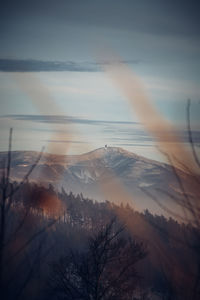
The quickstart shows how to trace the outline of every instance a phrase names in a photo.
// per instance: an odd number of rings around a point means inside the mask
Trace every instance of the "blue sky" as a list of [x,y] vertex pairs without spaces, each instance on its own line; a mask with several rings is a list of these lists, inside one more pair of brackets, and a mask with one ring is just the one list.
[[[137,117],[131,113],[128,104],[103,71],[101,66],[96,59],[98,49],[105,46],[115,50],[142,81],[152,102],[163,115],[183,131],[185,127],[185,108],[187,97],[192,99],[192,113],[193,126],[194,130],[199,130],[200,94],[199,80],[200,76],[200,45],[199,2],[195,1],[133,0],[72,1],[66,0],[24,1],[20,0],[2,4],[0,20],[0,129],[0,150],[5,150],[8,130],[11,125],[15,131],[13,149],[39,150],[43,144],[48,145],[48,141],[52,141],[61,149],[66,142],[64,133],[67,121],[62,118],[57,122],[56,116],[47,122],[33,117],[38,115],[67,116],[69,125],[72,131],[70,153],[80,153],[105,144],[116,145],[147,156],[156,157],[152,141],[147,133],[142,133],[142,124],[138,124]],[[47,90],[50,97],[56,104],[50,105],[44,103],[42,111],[25,90],[19,84],[20,75],[30,81],[35,76]],[[58,139],[60,143],[54,137],[54,132],[59,132]],[[23,115],[28,117],[17,117],[12,115]],[[79,119],[91,121],[83,123]],[[73,122],[68,119],[73,117]],[[144,135],[149,138],[144,139]]]

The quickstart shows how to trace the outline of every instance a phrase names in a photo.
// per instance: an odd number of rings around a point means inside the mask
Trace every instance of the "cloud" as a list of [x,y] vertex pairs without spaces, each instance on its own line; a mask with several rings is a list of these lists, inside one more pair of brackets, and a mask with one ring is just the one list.
[[156,145],[150,144],[145,144],[131,143],[118,143],[120,144],[115,144],[115,146],[124,147],[153,147]]
[[0,59],[0,71],[7,72],[47,72],[56,71],[83,72],[94,72],[98,71],[98,67],[93,64],[85,63],[78,63],[71,61],[64,62],[60,61],[48,61],[29,59],[24,60],[16,59]]
[[[155,142],[155,138],[144,129],[141,123],[136,122],[112,120],[96,120],[71,116],[53,115],[5,115],[0,117],[0,119],[9,119],[15,121],[21,121],[47,124],[52,125],[78,125],[85,129],[85,135],[90,136],[94,126],[96,131],[96,136],[100,134],[104,138],[107,143],[112,145],[124,147],[129,146],[151,146]],[[74,144],[79,143],[84,143],[80,141],[82,140],[73,141],[67,138],[65,139],[59,135],[65,133],[65,129],[61,127],[58,128],[53,126],[52,128],[33,128],[30,130],[45,132],[50,132],[56,134],[56,139],[52,138],[44,141],[55,144],[56,143]],[[178,138],[180,143],[188,144],[188,134],[187,130],[182,129],[178,129],[174,132]],[[197,147],[200,143],[200,131],[196,130],[192,130],[193,141]],[[166,143],[164,135],[161,139],[162,143]],[[167,142],[171,145],[173,144],[173,140]],[[87,126],[90,126],[90,130]]]
[[87,144],[87,143],[83,141],[79,141],[67,140],[56,140],[48,139],[50,140],[45,140],[45,142],[52,143],[62,143],[77,144]]
[[50,115],[3,115],[5,116],[1,116],[1,118],[9,118],[13,120],[29,121],[42,123],[61,124],[73,123],[74,124],[94,125],[121,125],[131,125],[138,124],[137,122],[121,121],[116,121],[100,120],[96,120],[80,118],[70,116]]
[[[80,63],[72,61],[49,61],[30,59],[18,59],[0,58],[0,71],[5,72],[62,72],[66,71],[71,72],[96,72],[101,71],[101,67],[109,63],[107,62],[84,62]],[[134,64],[138,64],[142,61],[140,60],[134,59],[136,60],[129,60],[123,62],[125,63]]]
[[[143,128],[141,123],[137,122],[126,121],[110,120],[98,120],[76,117],[72,116],[56,115],[35,115],[15,114],[6,115],[0,116],[0,119],[5,119],[7,118],[16,121],[23,121],[40,123],[49,124],[66,124],[98,126],[103,126],[103,135],[113,135],[109,140],[115,143],[122,142],[122,143],[130,141],[134,141],[139,140],[143,142],[149,142],[153,140],[152,136],[147,132]],[[188,132],[183,129],[177,129],[175,133],[178,138],[179,138],[181,142],[188,143]],[[192,132],[194,143],[200,143],[200,130],[193,130]],[[48,131],[52,132],[53,131],[62,132],[61,128],[57,129],[36,129],[34,130]]]

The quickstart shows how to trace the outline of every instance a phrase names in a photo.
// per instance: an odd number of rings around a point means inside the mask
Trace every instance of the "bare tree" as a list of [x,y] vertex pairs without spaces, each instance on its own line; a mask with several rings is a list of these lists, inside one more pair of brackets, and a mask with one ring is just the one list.
[[[162,230],[157,224],[151,223],[158,231],[161,231],[165,234],[170,234],[170,238],[181,244],[190,250],[196,260],[196,270],[195,274],[191,274],[193,281],[193,285],[190,292],[190,299],[197,300],[195,299],[200,299],[200,180],[199,176],[200,172],[200,160],[197,153],[191,125],[191,100],[188,99],[186,107],[186,111],[187,129],[188,139],[194,163],[196,164],[196,169],[192,168],[187,161],[181,165],[185,171],[184,173],[175,166],[174,161],[176,161],[180,165],[178,158],[172,160],[170,155],[166,152],[162,151],[162,153],[167,159],[172,169],[178,189],[177,188],[178,194],[173,194],[161,189],[156,190],[170,199],[170,202],[180,209],[175,211],[171,207],[164,204],[161,199],[147,191],[144,187],[142,189],[163,211],[173,218],[178,220],[187,226],[187,228],[182,239],[177,239],[173,232],[167,233]],[[163,273],[169,280],[173,281],[172,275],[166,272],[166,268],[163,268]],[[160,252],[166,261],[167,260],[169,266],[171,258],[161,251]],[[173,295],[167,299],[175,299]],[[194,239],[190,239],[192,235]],[[188,299],[186,295],[184,299]],[[191,233],[188,236],[187,232]]]
[[137,262],[143,259],[147,254],[146,249],[142,243],[138,243],[131,238],[125,236],[123,227],[115,229],[116,222],[113,220],[89,240],[87,248],[84,253],[76,253],[72,251],[57,262],[52,265],[52,274],[49,280],[50,290],[59,299],[102,300],[133,299],[132,297],[137,287],[139,276],[136,270],[136,266]]
[[[5,155],[2,165],[2,176],[0,182],[0,293],[1,299],[13,299],[11,295],[12,295],[10,286],[14,283],[19,281],[18,288],[14,291],[15,299],[20,299],[23,292],[32,277],[36,260],[41,259],[42,257],[42,248],[44,244],[44,240],[39,241],[38,238],[50,227],[56,222],[56,219],[52,220],[42,228],[39,228],[34,222],[34,218],[31,218],[31,206],[30,204],[25,207],[18,208],[18,202],[16,202],[17,194],[24,187],[33,171],[38,164],[43,154],[43,149],[39,154],[35,162],[19,183],[12,183],[10,179],[12,158],[12,136],[13,130],[10,128],[9,137],[9,145],[7,155]],[[36,239],[37,241],[33,248],[34,250],[32,260],[30,260],[29,247]],[[20,270],[25,270],[25,274],[21,274]],[[26,229],[30,232],[25,233]],[[24,275],[22,280],[20,277]]]

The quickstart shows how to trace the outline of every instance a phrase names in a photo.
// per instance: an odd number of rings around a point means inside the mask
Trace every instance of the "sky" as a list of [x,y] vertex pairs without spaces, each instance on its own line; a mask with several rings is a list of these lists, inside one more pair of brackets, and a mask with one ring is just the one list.
[[68,144],[70,154],[82,153],[105,145],[121,147],[133,152],[152,158],[161,159],[152,137],[146,132],[135,114],[131,110],[128,103],[112,83],[103,69],[103,63],[97,59],[99,51],[104,48],[116,52],[141,80],[153,104],[164,117],[176,126],[183,142],[187,142],[186,121],[186,102],[189,97],[192,101],[191,112],[192,125],[196,142],[200,140],[199,130],[200,96],[200,20],[199,16],[200,6],[199,1],[171,0],[100,0],[42,0],[10,1],[1,1],[0,20],[0,152],[7,149],[9,127],[14,127],[13,150],[39,150],[45,144],[47,151],[64,153]]

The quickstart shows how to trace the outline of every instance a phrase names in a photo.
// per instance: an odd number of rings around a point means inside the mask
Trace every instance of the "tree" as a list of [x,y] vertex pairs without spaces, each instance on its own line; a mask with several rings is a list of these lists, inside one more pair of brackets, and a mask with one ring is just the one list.
[[53,295],[59,299],[78,300],[103,300],[132,299],[134,293],[137,287],[139,276],[136,270],[136,263],[144,258],[147,254],[146,248],[144,247],[142,243],[138,243],[128,236],[126,236],[123,227],[119,227],[115,229],[116,225],[115,219],[114,219],[109,223],[95,235],[89,239],[87,248],[84,252],[80,253],[72,251],[58,261],[52,264],[52,272],[49,281],[50,290]]
[[[44,246],[44,236],[42,240],[42,234],[57,221],[55,220],[51,221],[41,229],[35,221],[34,215],[31,211],[33,205],[30,203],[25,206],[21,201],[20,192],[25,191],[28,180],[31,174],[37,165],[41,157],[43,152],[41,151],[36,160],[19,184],[11,182],[10,178],[12,158],[12,129],[10,129],[9,138],[9,146],[8,151],[5,155],[1,165],[2,173],[0,183],[0,295],[1,299],[18,299],[22,297],[24,290],[32,277],[36,267],[36,261],[42,258],[42,254]],[[30,198],[30,193],[27,193],[27,197]],[[33,246],[33,240],[35,243]]]
[[[189,275],[192,279],[192,286],[190,289],[190,295],[181,295],[180,290],[183,290],[183,284],[179,282],[181,288],[177,289],[177,276],[173,277],[171,272],[166,272],[167,268],[163,268],[163,274],[165,271],[165,276],[171,284],[173,283],[176,294],[178,299],[188,299],[188,297],[195,300],[200,298],[200,204],[199,200],[200,196],[200,181],[199,177],[200,171],[200,161],[196,147],[191,126],[191,100],[188,99],[186,107],[186,112],[187,130],[188,140],[191,152],[191,159],[188,159],[183,162],[176,157],[172,159],[172,157],[167,151],[160,151],[166,158],[172,169],[177,186],[178,194],[172,194],[161,189],[157,190],[164,195],[167,195],[174,205],[180,209],[178,211],[174,211],[174,209],[162,203],[162,201],[150,193],[144,188],[141,189],[158,205],[162,208],[165,213],[183,223],[187,228],[182,238],[179,240],[173,232],[166,232],[159,226],[151,221],[151,223],[156,229],[164,234],[166,239],[167,234],[174,240],[190,250],[193,256],[196,260],[196,271]],[[173,259],[164,253],[161,253],[170,263]],[[174,270],[176,265],[171,263],[167,264]],[[177,165],[181,166],[182,170],[178,169]],[[181,158],[181,152],[179,154]],[[174,294],[172,295],[174,300]],[[169,297],[168,299],[173,299]]]

